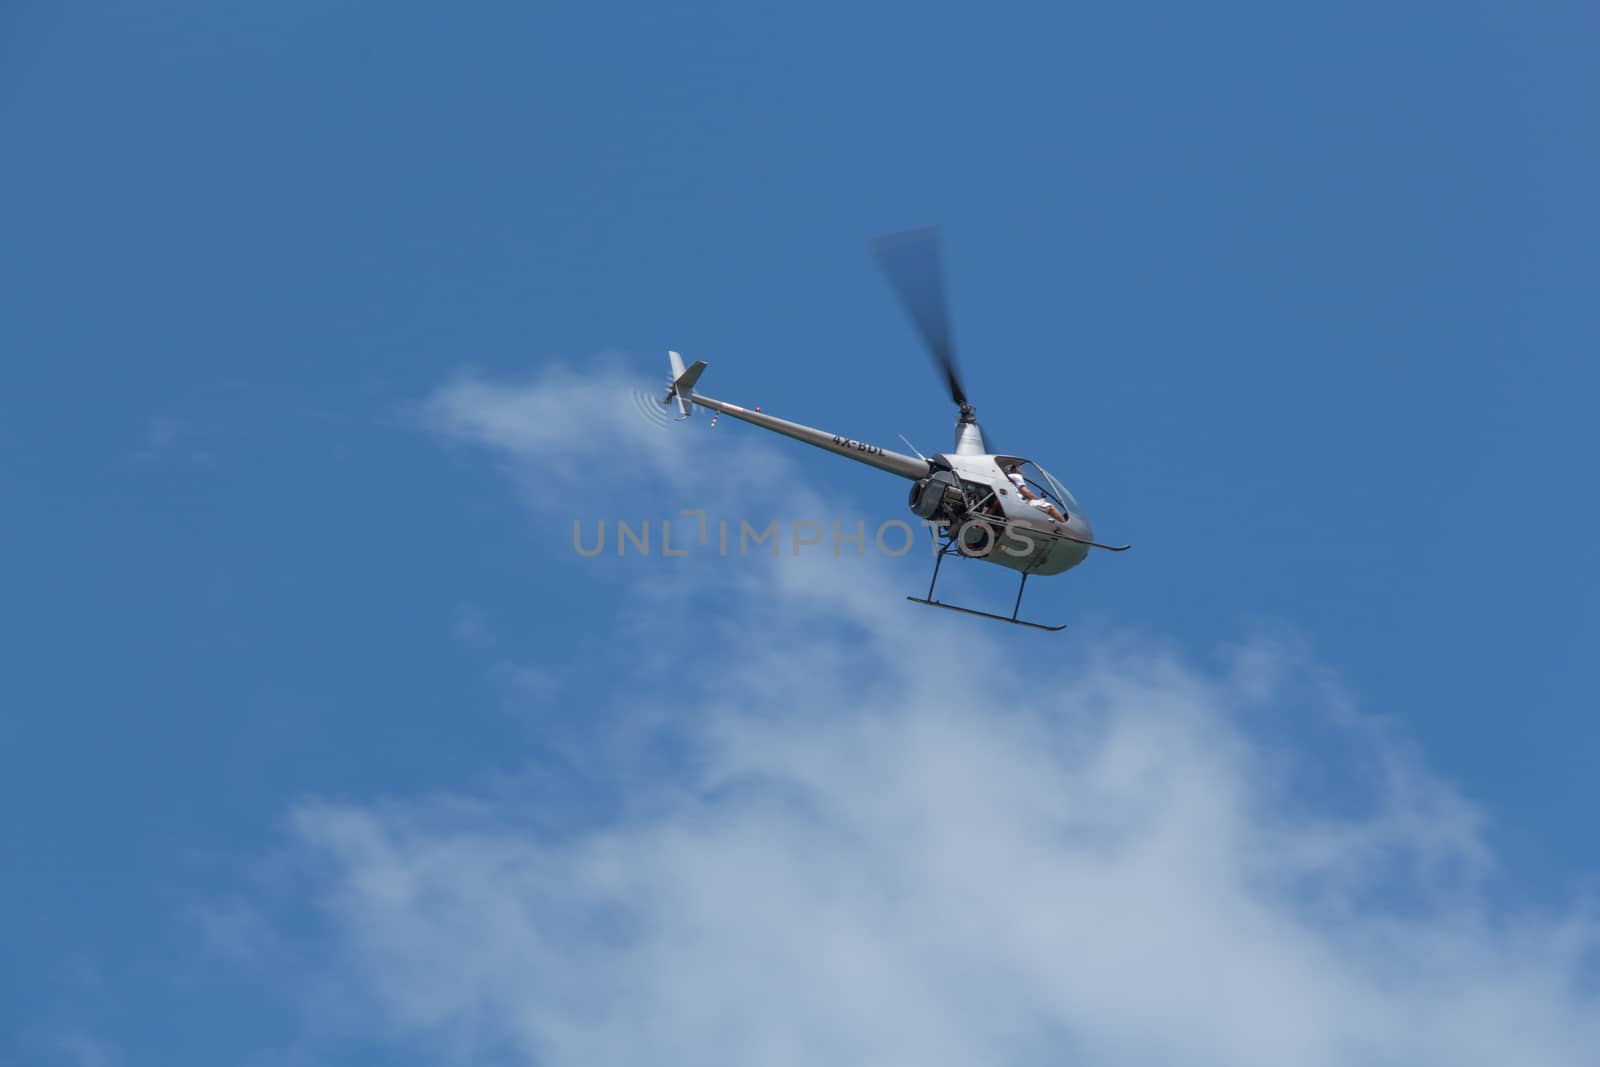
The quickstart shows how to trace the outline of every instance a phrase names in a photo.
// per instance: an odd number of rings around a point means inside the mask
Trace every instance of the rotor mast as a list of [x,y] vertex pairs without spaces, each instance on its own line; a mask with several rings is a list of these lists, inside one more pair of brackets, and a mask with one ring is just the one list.
[[962,404],[955,428],[954,453],[958,455],[983,455],[988,453],[980,427],[975,418],[975,409],[969,404]]

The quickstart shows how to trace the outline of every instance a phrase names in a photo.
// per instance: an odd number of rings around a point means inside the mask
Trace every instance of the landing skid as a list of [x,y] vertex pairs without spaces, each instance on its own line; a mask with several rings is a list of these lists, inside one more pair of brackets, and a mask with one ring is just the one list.
[[1066,624],[1052,626],[1012,617],[1008,617],[929,599],[907,596],[907,600],[916,603],[945,609],[1021,626],[1033,628],[1044,631],[1055,632],[1067,629]]
[[1049,632],[1056,632],[1066,629],[1066,624],[1050,625],[1019,619],[1017,615],[1028,575],[1025,571],[1022,575],[1012,616],[1008,617],[992,613],[941,602],[933,599],[933,593],[943,558],[949,553],[958,550],[953,540],[941,548],[937,556],[933,576],[926,599],[907,596],[907,600],[916,603]]

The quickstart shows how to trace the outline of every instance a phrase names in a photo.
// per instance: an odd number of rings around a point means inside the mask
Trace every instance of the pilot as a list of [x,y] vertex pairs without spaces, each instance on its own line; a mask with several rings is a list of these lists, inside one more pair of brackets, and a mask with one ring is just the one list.
[[1015,486],[1022,499],[1028,504],[1048,514],[1058,522],[1067,523],[1067,517],[1049,500],[1035,493],[1028,487],[1024,478],[1020,471],[1020,464],[1014,463],[1003,469],[1009,479]]

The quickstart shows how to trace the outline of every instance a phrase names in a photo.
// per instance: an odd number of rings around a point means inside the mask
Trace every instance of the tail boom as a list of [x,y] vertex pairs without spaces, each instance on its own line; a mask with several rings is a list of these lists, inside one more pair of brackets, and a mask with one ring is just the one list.
[[692,396],[693,403],[856,461],[913,480],[926,477],[932,469],[930,463],[925,460],[891,451],[869,443],[855,440],[698,394]]
[[664,405],[676,401],[682,413],[680,420],[689,416],[695,404],[870,466],[913,480],[927,477],[932,467],[927,460],[894,452],[869,443],[852,439],[695,393],[693,388],[707,366],[706,361],[697,361],[686,367],[679,352],[668,352],[673,378],[662,401]]

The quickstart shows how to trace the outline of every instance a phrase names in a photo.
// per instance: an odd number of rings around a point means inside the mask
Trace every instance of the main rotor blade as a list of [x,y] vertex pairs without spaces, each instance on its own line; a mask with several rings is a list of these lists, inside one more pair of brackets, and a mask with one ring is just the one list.
[[921,336],[931,356],[945,378],[953,401],[965,408],[967,399],[961,384],[949,323],[945,297],[938,227],[931,226],[887,235],[872,240],[872,246],[880,264]]

